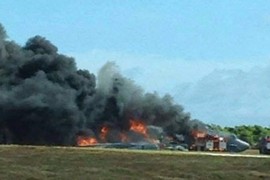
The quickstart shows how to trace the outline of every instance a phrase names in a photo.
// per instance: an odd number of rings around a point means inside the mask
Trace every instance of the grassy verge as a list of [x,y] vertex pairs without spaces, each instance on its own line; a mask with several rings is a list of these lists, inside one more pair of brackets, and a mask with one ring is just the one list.
[[87,148],[72,148],[50,147],[22,146],[0,146],[0,179],[91,179],[196,179],[194,180],[207,179],[270,179],[270,173],[269,168],[270,162],[270,158],[225,157],[209,156],[167,151],[139,151],[99,149]]

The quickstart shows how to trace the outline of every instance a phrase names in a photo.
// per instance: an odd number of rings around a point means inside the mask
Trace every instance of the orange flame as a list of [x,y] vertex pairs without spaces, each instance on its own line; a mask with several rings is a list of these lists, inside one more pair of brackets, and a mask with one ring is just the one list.
[[105,126],[101,128],[101,132],[100,137],[102,140],[105,140],[109,130],[110,129],[106,126]]
[[198,138],[205,138],[206,137],[206,133],[201,131],[192,131],[192,133],[193,137]]
[[128,136],[124,133],[120,133],[121,142],[128,142]]
[[130,120],[130,130],[143,135],[145,139],[143,139],[149,142],[149,143],[158,144],[160,143],[160,140],[152,138],[150,136],[147,131],[147,125],[143,122],[139,120]]
[[77,139],[77,145],[80,146],[87,146],[94,145],[98,143],[96,139],[97,138],[92,137],[78,136]]
[[137,120],[130,120],[130,130],[134,131],[134,132],[142,134],[146,137],[148,137],[147,133],[147,129],[146,125],[142,122]]

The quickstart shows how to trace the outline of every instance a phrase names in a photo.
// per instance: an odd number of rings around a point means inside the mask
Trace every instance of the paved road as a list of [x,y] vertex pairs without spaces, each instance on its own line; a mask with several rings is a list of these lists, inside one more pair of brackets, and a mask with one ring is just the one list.
[[245,157],[260,158],[270,158],[270,155],[265,155],[247,154],[231,153],[220,153],[204,152],[187,152],[185,153],[192,154],[201,155],[216,156],[232,157]]

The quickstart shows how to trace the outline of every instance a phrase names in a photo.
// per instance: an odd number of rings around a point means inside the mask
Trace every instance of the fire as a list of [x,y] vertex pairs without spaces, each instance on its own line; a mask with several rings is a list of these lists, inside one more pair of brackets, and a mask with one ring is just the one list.
[[128,142],[128,136],[124,133],[120,133],[121,142]]
[[198,138],[204,138],[206,135],[206,133],[201,131],[193,131],[192,133],[193,137]]
[[134,132],[142,134],[146,137],[148,137],[147,133],[147,129],[146,125],[142,122],[137,120],[130,120],[130,130],[134,131]]
[[159,144],[160,142],[160,140],[152,138],[148,133],[147,126],[143,121],[137,120],[130,120],[130,129],[128,130],[135,132],[144,136],[144,141],[146,141],[153,144]]
[[101,128],[101,132],[100,137],[102,140],[105,140],[109,130],[110,129],[106,126],[105,126]]
[[96,138],[92,137],[78,136],[77,139],[77,145],[80,146],[87,146],[94,145],[98,143]]

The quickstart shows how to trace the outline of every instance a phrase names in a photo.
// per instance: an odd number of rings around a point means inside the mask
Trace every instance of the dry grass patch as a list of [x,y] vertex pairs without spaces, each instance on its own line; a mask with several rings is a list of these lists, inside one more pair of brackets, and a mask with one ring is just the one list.
[[0,179],[91,179],[180,179],[233,179],[268,179],[270,176],[269,168],[270,158],[225,157],[198,155],[186,153],[167,151],[148,151],[103,149],[60,147],[47,147],[25,146],[0,146]]

